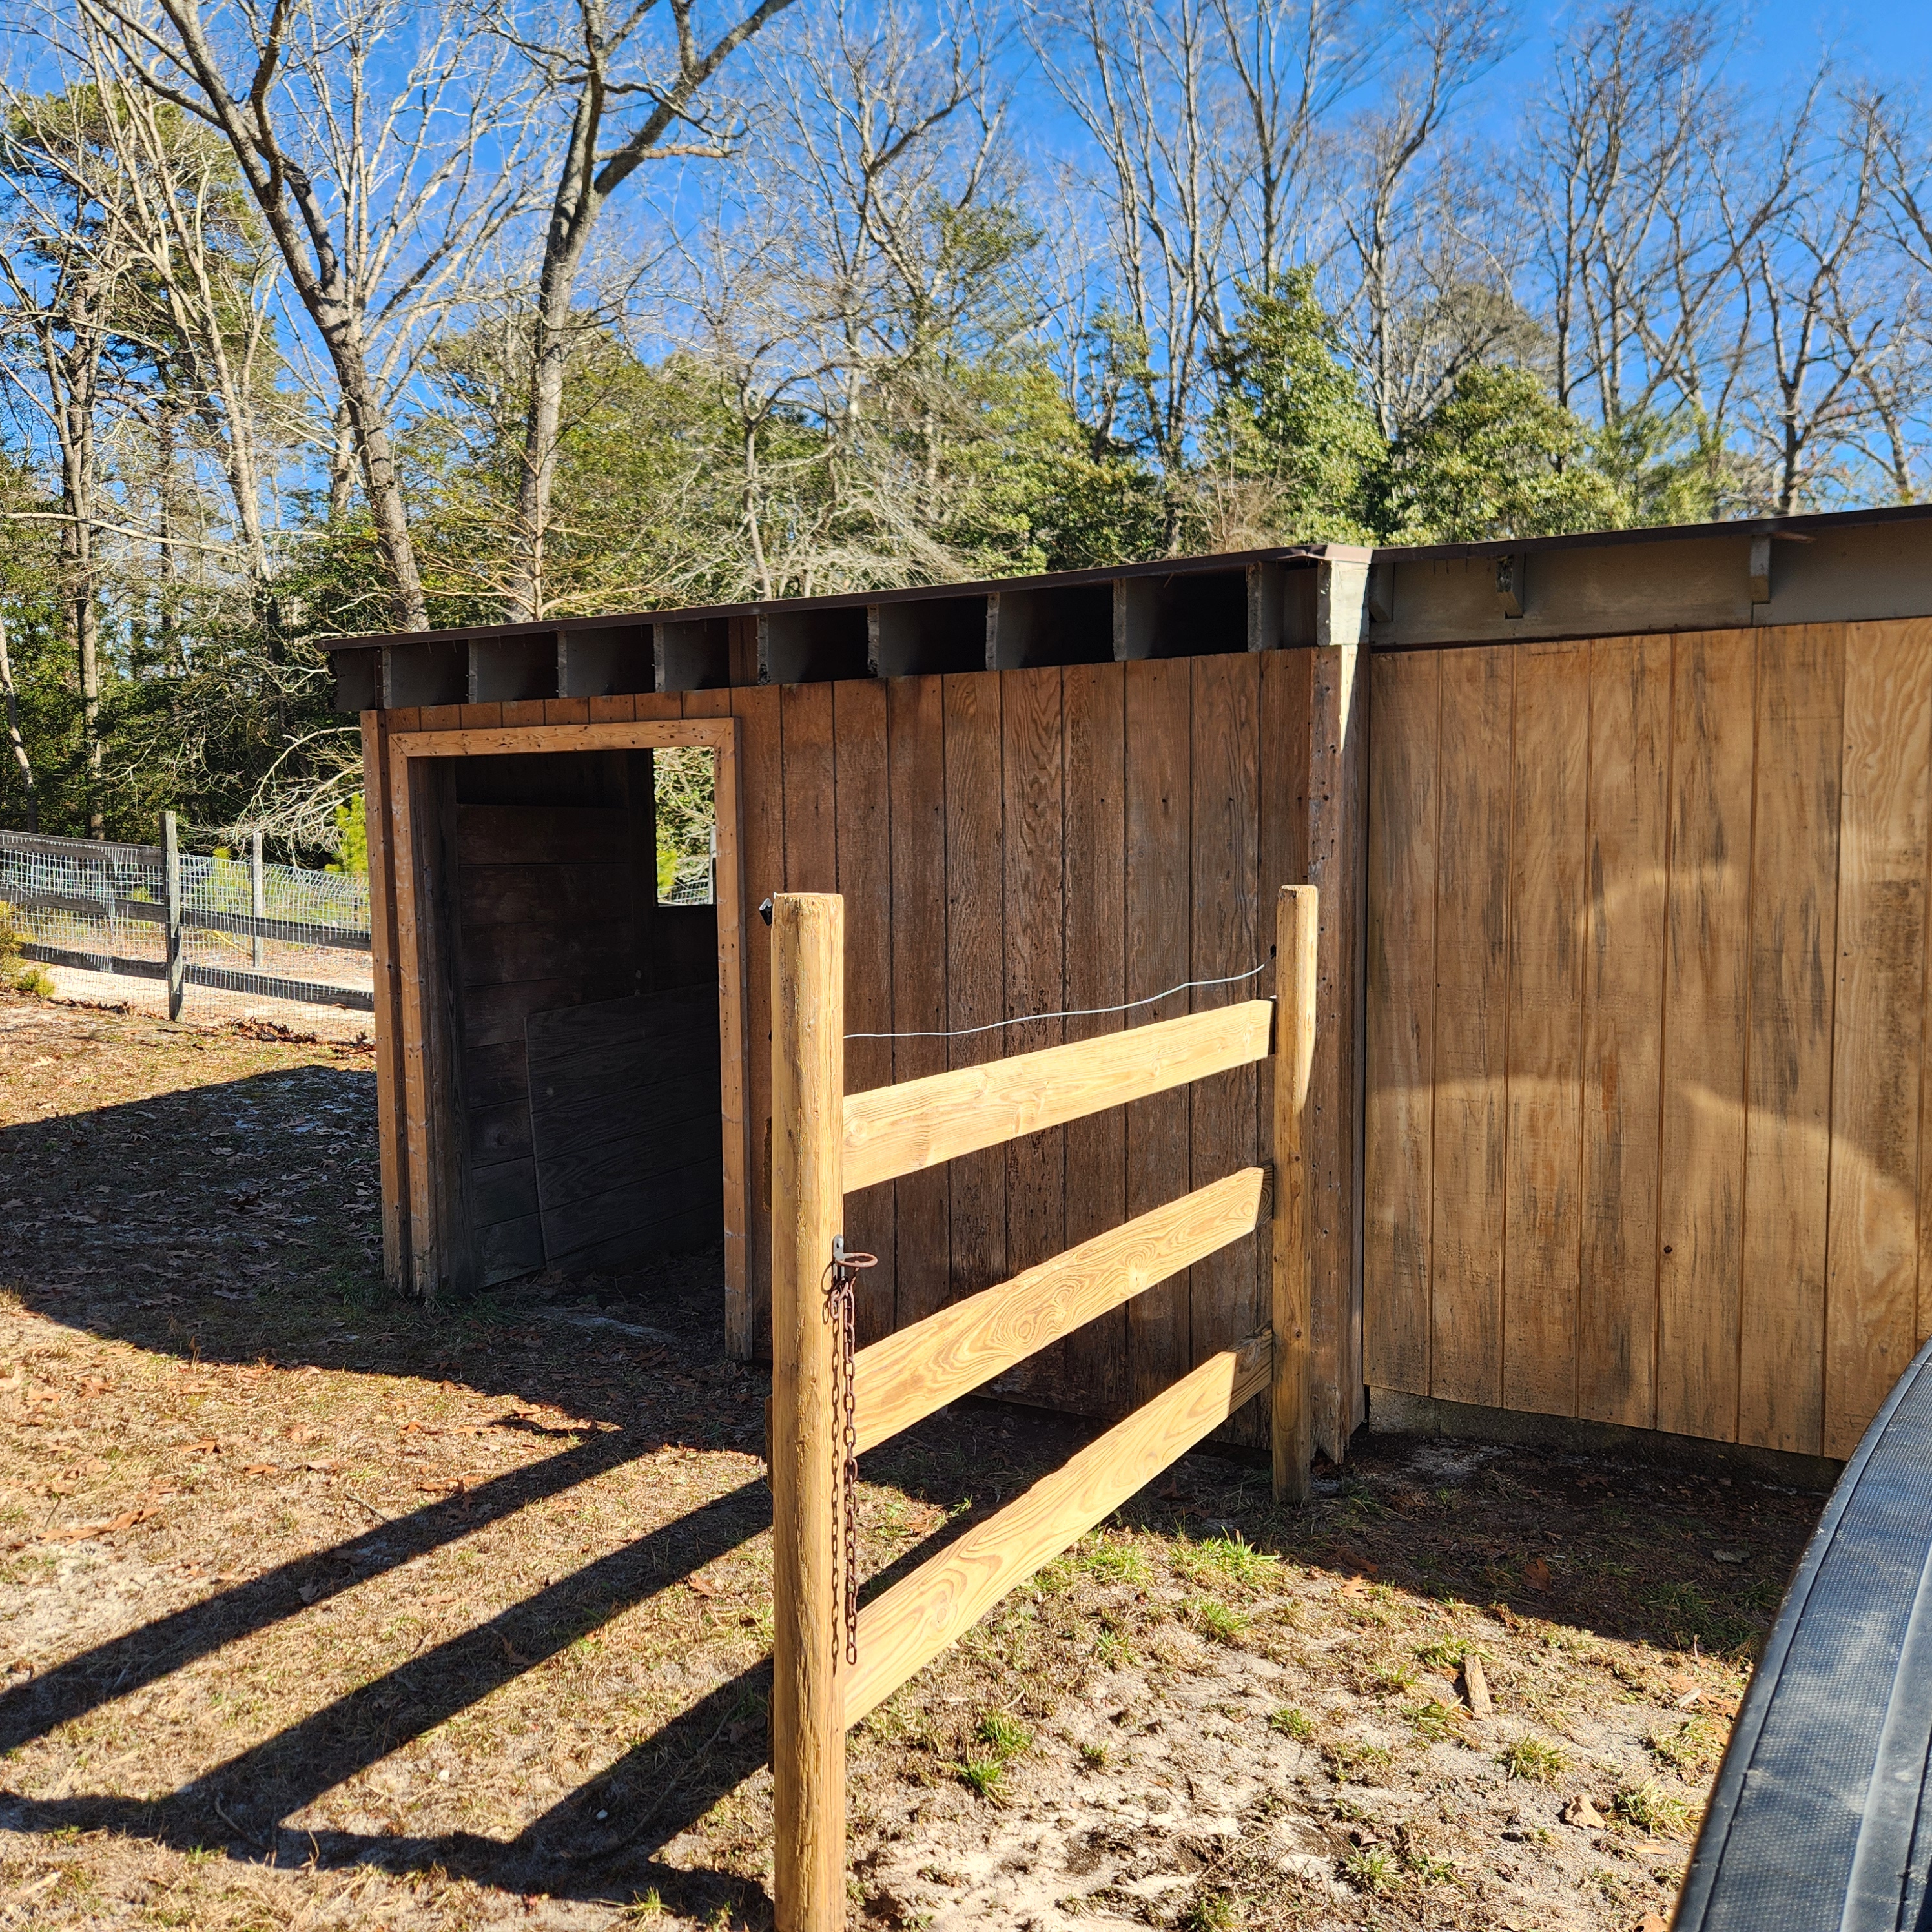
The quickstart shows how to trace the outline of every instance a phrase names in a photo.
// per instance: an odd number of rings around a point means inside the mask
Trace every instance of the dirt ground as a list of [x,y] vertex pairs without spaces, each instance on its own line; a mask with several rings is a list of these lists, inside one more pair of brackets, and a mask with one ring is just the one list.
[[[379,1276],[372,1057],[355,1041],[308,1041],[1,996],[0,1045],[0,1925],[258,1928],[768,1925],[769,1508],[758,1454],[765,1378],[724,1361],[717,1258],[614,1283],[539,1282],[432,1316],[388,1298]],[[1538,1451],[1367,1438],[1304,1510],[1277,1511],[1255,1461],[1197,1454],[1046,1572],[854,1733],[850,1750],[854,1925],[1059,1928],[1091,1918],[1174,1928],[1629,1928],[1663,1923],[1748,1670],[1820,1499],[1751,1482]],[[867,1458],[860,1506],[866,1568],[890,1579],[1063,1457],[1082,1435],[1072,1424],[982,1405],[961,1406]]]

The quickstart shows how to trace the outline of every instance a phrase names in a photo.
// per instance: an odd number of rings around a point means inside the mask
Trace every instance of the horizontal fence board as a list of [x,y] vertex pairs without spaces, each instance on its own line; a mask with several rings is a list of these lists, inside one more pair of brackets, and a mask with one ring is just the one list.
[[869,1346],[856,1358],[855,1391],[859,1451],[862,1454],[1110,1310],[1252,1232],[1262,1217],[1264,1170],[1251,1166],[1120,1226]]
[[[284,979],[275,975],[188,964],[183,969],[187,985],[284,1000],[298,1004],[335,1006],[352,1010],[374,1011],[373,993],[366,990]],[[22,956],[42,964],[135,978],[165,980],[166,962],[88,952],[27,943],[21,946]]]
[[374,996],[370,991],[284,979],[274,974],[188,964],[184,969],[187,985],[280,999],[304,1004],[334,1006],[351,1010],[374,1012]]
[[853,1095],[845,1100],[845,1183],[848,1193],[1263,1058],[1270,1052],[1274,1003],[1264,999],[1200,1013]]
[[861,1720],[962,1635],[1005,1594],[1118,1508],[1268,1386],[1272,1360],[1272,1337],[1264,1332],[1205,1361],[998,1512],[861,1610],[858,1625],[859,1662],[845,1685],[844,1713],[848,1726]]
[[651,748],[718,748],[731,743],[730,721],[721,718],[655,720],[643,723],[614,722],[521,725],[511,728],[475,728],[393,734],[390,741],[392,755],[410,758],[445,756],[468,757]]
[[[368,951],[371,943],[368,931],[246,915],[202,912],[190,908],[183,912],[182,929],[260,937],[285,943],[327,949]],[[14,894],[8,902],[19,910],[64,911],[98,920],[110,916],[108,901],[79,895],[29,892]],[[132,922],[165,926],[166,912],[160,903],[118,898],[112,903],[112,916]]]

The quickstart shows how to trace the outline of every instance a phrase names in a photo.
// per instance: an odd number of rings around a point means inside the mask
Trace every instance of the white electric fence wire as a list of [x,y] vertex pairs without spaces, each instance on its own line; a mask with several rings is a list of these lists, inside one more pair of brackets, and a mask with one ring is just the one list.
[[911,1031],[879,1033],[847,1033],[845,1040],[957,1039],[1011,1028],[1060,1020],[1112,1016],[1153,1005],[1180,993],[1241,983],[1262,974],[1270,962],[1264,962],[1244,972],[1220,978],[1186,982],[1153,995],[1112,1006],[1021,1016],[974,1027],[946,1031]]

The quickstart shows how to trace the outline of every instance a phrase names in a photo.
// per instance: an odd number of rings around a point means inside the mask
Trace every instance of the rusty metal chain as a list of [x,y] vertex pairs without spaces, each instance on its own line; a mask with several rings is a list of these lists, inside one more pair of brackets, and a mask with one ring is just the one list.
[[858,1579],[856,1527],[856,1442],[855,1370],[855,1284],[858,1272],[878,1264],[874,1255],[846,1251],[842,1234],[834,1239],[832,1263],[827,1270],[824,1315],[826,1321],[838,1324],[838,1354],[831,1391],[832,1434],[832,1477],[835,1504],[832,1513],[831,1554],[834,1588],[841,1593],[845,1662],[855,1667],[857,1662]]

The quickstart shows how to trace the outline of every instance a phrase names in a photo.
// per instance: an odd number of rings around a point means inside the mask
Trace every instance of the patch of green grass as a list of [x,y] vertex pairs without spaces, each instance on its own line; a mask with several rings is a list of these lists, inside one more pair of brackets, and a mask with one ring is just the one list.
[[994,1802],[1004,1802],[1006,1763],[997,1756],[968,1754],[957,1767],[962,1781],[978,1796]]
[[1405,1843],[1402,1855],[1402,1863],[1420,1886],[1455,1883],[1458,1876],[1453,1862],[1433,1855],[1413,1843]]
[[1004,1760],[1017,1756],[1030,1748],[1033,1742],[1032,1733],[1022,1724],[1006,1712],[992,1711],[982,1718],[976,1733],[979,1740],[992,1748]]
[[1568,1766],[1568,1755],[1561,1748],[1526,1731],[1516,1737],[1497,1755],[1497,1760],[1511,1778],[1521,1778],[1552,1785],[1559,1780]]
[[1115,1628],[1103,1628],[1094,1640],[1094,1654],[1096,1662],[1103,1668],[1123,1668],[1132,1666],[1138,1660],[1121,1631]]
[[1454,1677],[1460,1671],[1468,1646],[1459,1640],[1438,1638],[1416,1647],[1414,1654],[1418,1661],[1425,1668],[1447,1676]]
[[1674,1731],[1652,1732],[1644,1738],[1646,1747],[1660,1764],[1687,1778],[1700,1778],[1714,1768],[1722,1752],[1722,1742],[1716,1726],[1708,1718],[1694,1717],[1684,1720]]
[[1322,1748],[1322,1759],[1330,1774],[1338,1783],[1374,1783],[1393,1763],[1393,1753],[1386,1748],[1354,1738],[1341,1738],[1326,1744]]
[[1688,1798],[1654,1780],[1620,1786],[1612,1802],[1616,1816],[1651,1835],[1670,1838],[1685,1836],[1692,1822],[1693,1808]]
[[1341,1862],[1342,1876],[1359,1892],[1380,1894],[1388,1892],[1396,1876],[1395,1865],[1388,1853],[1379,1847],[1355,1848],[1346,1855]]
[[1078,1754],[1082,1764],[1089,1769],[1097,1771],[1105,1768],[1109,1760],[1109,1748],[1104,1743],[1088,1742],[1078,1746]]
[[1302,1742],[1306,1742],[1312,1737],[1315,1727],[1312,1721],[1304,1711],[1293,1707],[1282,1707],[1272,1712],[1267,1720],[1270,1729]]
[[1252,1589],[1272,1580],[1279,1572],[1281,1560],[1278,1556],[1256,1550],[1238,1534],[1219,1536],[1196,1543],[1183,1539],[1177,1542],[1172,1553],[1175,1569],[1190,1580],[1201,1584],[1223,1582]]
[[1192,1600],[1189,1607],[1190,1616],[1204,1634],[1214,1641],[1230,1646],[1237,1645],[1246,1632],[1251,1621],[1246,1616],[1215,1598],[1204,1598]]
[[1365,1680],[1366,1688],[1374,1694],[1385,1696],[1399,1694],[1413,1688],[1418,1673],[1406,1664],[1398,1660],[1384,1660],[1368,1672]]
[[1122,1538],[1108,1538],[1082,1546],[1069,1559],[1074,1568],[1099,1582],[1142,1586],[1150,1581],[1150,1570],[1143,1552],[1134,1544]]
[[1231,1932],[1242,1922],[1239,1899],[1232,1893],[1219,1890],[1198,1894],[1190,1904],[1178,1922],[1181,1932]]
[[1667,1645],[1687,1651],[1696,1646],[1707,1652],[1728,1656],[1738,1654],[1750,1644],[1755,1633],[1750,1621],[1712,1604],[1696,1585],[1682,1580],[1663,1583],[1640,1598]]
[[1010,1760],[1029,1748],[1033,1741],[1031,1732],[1009,1713],[995,1710],[983,1716],[974,1734],[979,1750],[969,1750],[957,1766],[962,1780],[977,1795],[995,1802],[1004,1802],[1005,1774]]
[[652,1887],[636,1897],[626,1910],[623,1916],[627,1921],[639,1923],[654,1922],[663,1917],[664,1909],[660,1894],[656,1888]]
[[1432,1699],[1406,1708],[1404,1714],[1423,1738],[1432,1742],[1448,1742],[1460,1738],[1465,1715],[1460,1707]]

